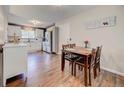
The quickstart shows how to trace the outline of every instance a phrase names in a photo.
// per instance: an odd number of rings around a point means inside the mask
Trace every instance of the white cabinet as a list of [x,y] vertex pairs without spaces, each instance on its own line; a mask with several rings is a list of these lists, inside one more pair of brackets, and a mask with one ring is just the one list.
[[25,43],[28,45],[27,49],[28,47],[28,52],[33,52],[42,50],[42,42],[43,34],[43,30],[39,29],[36,29],[35,32],[37,40],[34,39],[33,41],[31,38],[30,42]]
[[7,79],[20,74],[24,74],[25,77],[27,77],[27,48],[25,44],[5,44],[7,45],[3,46],[3,86],[6,86],[6,79]]
[[37,29],[35,30],[36,34],[36,37],[39,38],[43,38],[43,30],[39,29]]
[[21,27],[17,26],[13,26],[9,25],[8,28],[8,36],[14,36],[14,34],[15,32],[16,36],[21,36]]
[[28,52],[33,52],[42,50],[41,49],[41,43],[39,42],[30,42],[32,43],[27,43],[27,46]]

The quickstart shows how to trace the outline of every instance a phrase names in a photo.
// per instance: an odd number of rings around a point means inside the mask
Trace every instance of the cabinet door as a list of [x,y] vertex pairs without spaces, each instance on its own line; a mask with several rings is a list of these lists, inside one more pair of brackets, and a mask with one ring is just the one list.
[[8,36],[14,36],[14,32],[16,35],[17,36],[21,36],[21,28],[17,26],[8,26]]
[[41,43],[39,42],[33,42],[31,43],[27,43],[28,52],[33,52],[41,50]]
[[12,47],[10,48],[4,48],[4,65],[3,63],[4,67],[4,78],[9,78],[15,76],[19,74],[21,74],[25,72],[27,72],[27,48],[25,47],[13,47],[15,48]]
[[35,33],[36,31],[36,38],[43,38],[43,30],[39,29],[36,29]]
[[31,50],[31,44],[29,43],[25,43],[27,44],[27,49],[29,53]]
[[32,50],[37,51],[41,50],[41,46],[40,42],[34,42],[32,43],[31,44]]

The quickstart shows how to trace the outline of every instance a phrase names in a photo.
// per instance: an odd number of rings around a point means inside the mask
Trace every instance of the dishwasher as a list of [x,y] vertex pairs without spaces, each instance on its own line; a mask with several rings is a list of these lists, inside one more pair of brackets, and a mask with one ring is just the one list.
[[3,84],[3,50],[1,44],[0,47],[0,88]]

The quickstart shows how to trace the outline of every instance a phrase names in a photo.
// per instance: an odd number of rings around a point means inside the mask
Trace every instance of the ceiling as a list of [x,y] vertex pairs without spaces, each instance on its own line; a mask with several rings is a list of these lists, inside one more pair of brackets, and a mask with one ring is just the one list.
[[19,24],[23,24],[32,25],[29,21],[33,20],[34,19],[40,21],[41,23],[42,24],[36,26],[40,27],[46,27],[58,21],[62,20],[66,18],[68,18],[72,16],[76,15],[82,12],[86,11],[95,7],[96,6],[90,5],[10,5],[9,8],[10,6],[9,22],[17,23]]

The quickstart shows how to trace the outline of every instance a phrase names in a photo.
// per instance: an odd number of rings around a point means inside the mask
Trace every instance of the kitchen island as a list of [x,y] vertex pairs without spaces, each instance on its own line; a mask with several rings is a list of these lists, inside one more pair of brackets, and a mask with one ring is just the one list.
[[6,86],[6,80],[9,78],[16,76],[20,74],[24,74],[23,75],[26,79],[27,75],[27,45],[23,43],[17,43],[19,44],[12,43],[8,43],[4,45],[3,48],[3,86]]

